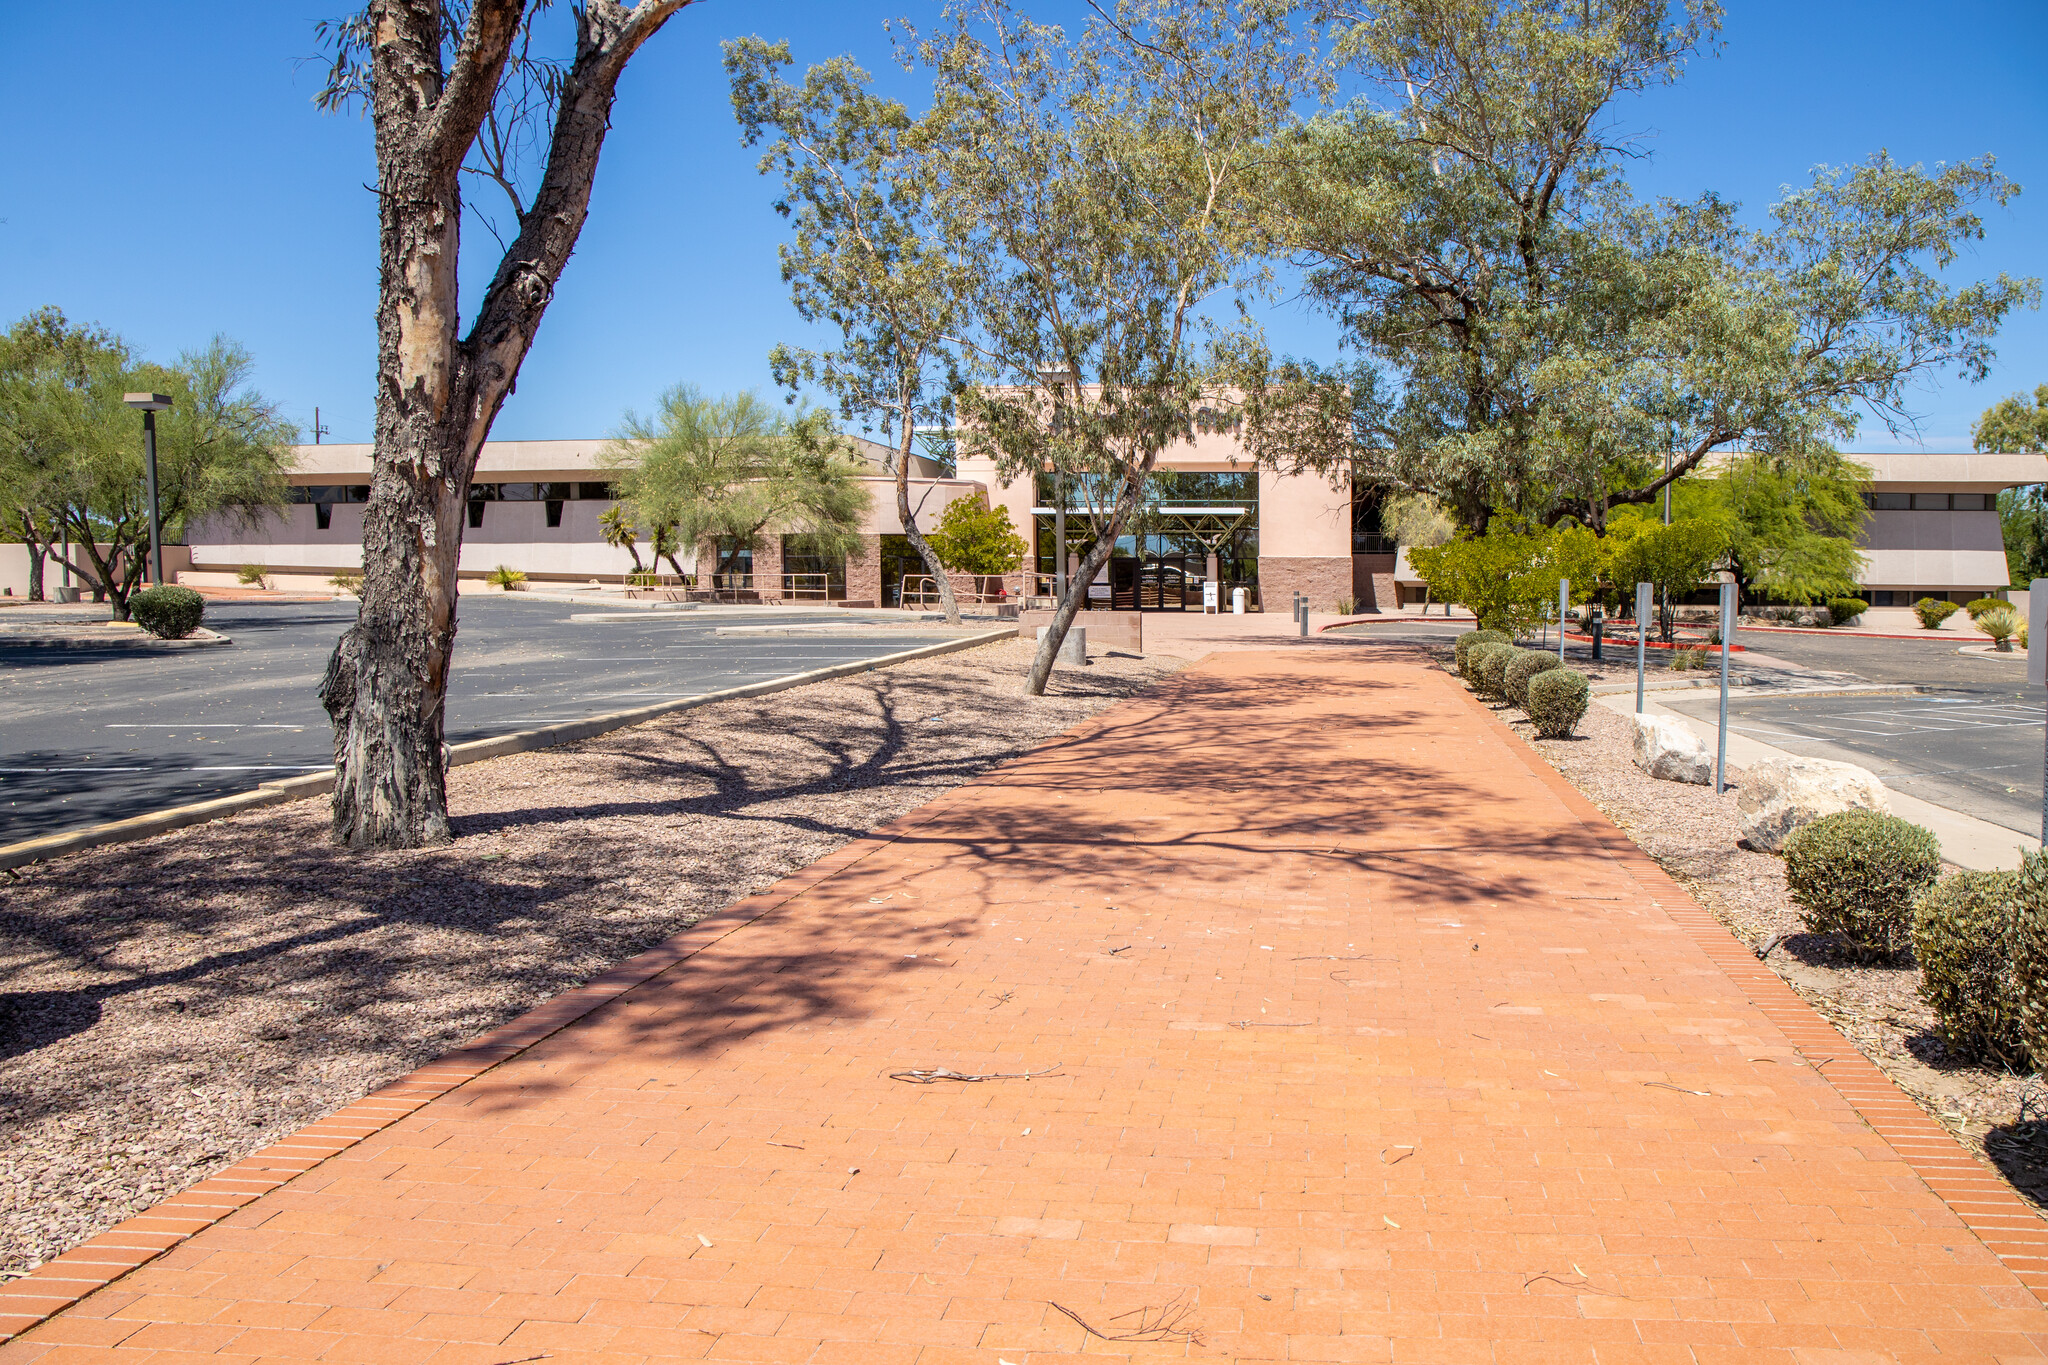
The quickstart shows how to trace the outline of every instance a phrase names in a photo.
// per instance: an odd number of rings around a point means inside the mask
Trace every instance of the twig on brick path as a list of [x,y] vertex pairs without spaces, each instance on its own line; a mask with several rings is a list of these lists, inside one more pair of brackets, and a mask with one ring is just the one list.
[[[1206,1344],[1198,1328],[1184,1325],[1195,1310],[1184,1292],[1159,1308],[1140,1308],[1108,1319],[1114,1330],[1104,1331],[1092,1325],[1072,1310],[1056,1302],[1048,1301],[1050,1305],[1078,1324],[1086,1333],[1107,1341],[1179,1342],[1197,1346]],[[1113,1325],[1136,1318],[1134,1325],[1118,1328]]]
[[550,1358],[550,1353],[541,1353],[535,1355],[497,1363],[500,1365],[526,1365],[530,1362]]
[[1549,1272],[1539,1272],[1525,1280],[1524,1287],[1525,1291],[1536,1282],[1547,1280],[1560,1286],[1578,1292],[1588,1292],[1598,1295],[1628,1299],[1632,1297],[1619,1291],[1602,1289],[1591,1284],[1581,1275],[1579,1283],[1573,1283]]
[[1311,1026],[1311,1021],[1292,1022],[1288,1023],[1246,1020],[1230,1021],[1233,1026],[1242,1029],[1247,1029],[1251,1027],[1304,1027]]
[[944,1068],[915,1069],[889,1073],[891,1079],[919,1084],[930,1084],[942,1081],[975,1082],[1011,1079],[1030,1079],[1047,1075],[1058,1071],[1064,1062],[1056,1062],[1049,1067],[1020,1073],[1001,1073],[967,1074]]
[[1114,956],[1130,950],[1134,946],[1130,944],[1126,944],[1121,947],[1109,950],[1108,955]]
[[800,1151],[807,1150],[802,1145],[790,1144],[773,1140],[767,1140],[768,1145],[773,1145]]
[[1372,961],[1399,961],[1397,958],[1363,955],[1344,955],[1316,954],[1294,956],[1290,960],[1299,961],[1303,960]]
[[1837,1059],[1831,1057],[1812,1063],[1816,1070],[1820,1070]]
[[1671,1083],[1659,1081],[1648,1081],[1642,1083],[1647,1086],[1670,1089],[1680,1093],[1701,1096],[1711,1096],[1712,1091],[1694,1090],[1678,1086]]
[[[1414,1154],[1416,1148],[1410,1144],[1393,1144],[1381,1149],[1379,1156],[1383,1164],[1391,1165],[1398,1164]],[[1386,1152],[1400,1150],[1403,1154],[1392,1161],[1387,1161]]]
[[988,1008],[991,1010],[1009,1002],[1013,997],[1014,992],[1006,991]]

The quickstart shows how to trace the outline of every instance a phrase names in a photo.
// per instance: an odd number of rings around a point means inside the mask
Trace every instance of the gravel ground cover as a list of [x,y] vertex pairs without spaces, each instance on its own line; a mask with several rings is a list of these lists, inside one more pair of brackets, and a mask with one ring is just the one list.
[[1106,654],[1087,668],[1059,668],[1046,698],[1026,701],[1020,687],[1032,646],[1011,641],[765,697],[719,703],[571,746],[465,766],[449,774],[457,842],[433,849],[360,856],[328,845],[324,797],[6,873],[0,891],[0,1276],[13,1276],[799,868],[1175,671],[1179,660]]
[[[1730,767],[1727,791],[1651,778],[1633,765],[1631,722],[1603,706],[1593,705],[1572,740],[1541,740],[1518,710],[1496,706],[1513,728],[1752,950],[1768,950],[1767,963],[1926,1110],[2003,1175],[2021,1195],[2048,1212],[2048,1088],[2040,1078],[1951,1055],[1935,1030],[1935,1015],[1918,996],[1919,972],[1913,964],[1870,966],[1853,962],[1829,936],[1807,933],[1788,891],[1781,857],[1741,846],[1737,806],[1742,770]],[[1431,650],[1448,665],[1449,649]]]

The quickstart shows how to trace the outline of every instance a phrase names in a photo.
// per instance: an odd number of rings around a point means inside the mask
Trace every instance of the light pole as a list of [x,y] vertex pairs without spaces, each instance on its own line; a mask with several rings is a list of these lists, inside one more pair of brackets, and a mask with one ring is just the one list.
[[143,412],[146,483],[150,532],[150,578],[153,586],[162,586],[164,581],[162,563],[157,471],[155,413],[172,408],[172,399],[166,395],[144,392],[124,394],[124,403]]

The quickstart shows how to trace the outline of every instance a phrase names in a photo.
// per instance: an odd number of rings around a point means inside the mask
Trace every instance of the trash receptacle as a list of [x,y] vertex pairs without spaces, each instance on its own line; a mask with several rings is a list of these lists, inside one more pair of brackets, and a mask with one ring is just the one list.
[[1591,656],[1594,661],[1601,661],[1603,657],[1602,648],[1604,629],[1604,613],[1600,605],[1594,604],[1587,608],[1585,618],[1591,640]]
[[1239,615],[1245,614],[1246,608],[1246,593],[1244,587],[1237,587],[1232,589],[1232,613]]
[[[1084,627],[1074,626],[1069,629],[1056,656],[1057,662],[1073,664],[1087,664],[1086,631]],[[1043,640],[1051,627],[1042,625],[1038,627],[1037,639]]]

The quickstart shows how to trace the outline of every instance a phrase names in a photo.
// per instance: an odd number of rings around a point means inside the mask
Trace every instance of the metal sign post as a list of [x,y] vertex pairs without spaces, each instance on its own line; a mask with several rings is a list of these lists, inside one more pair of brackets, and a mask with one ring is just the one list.
[[1641,714],[1644,707],[1646,633],[1646,619],[1651,609],[1653,586],[1648,583],[1637,583],[1635,598],[1635,610],[1638,627],[1638,646],[1637,651],[1638,681],[1636,697],[1636,713]]
[[[2048,629],[2048,578],[2032,579],[2029,587],[2027,656],[2027,683],[2035,687],[2048,686],[2048,638],[2044,638],[2044,629]],[[2048,747],[2044,749],[2042,808],[2042,841],[2044,849],[2048,849]]]
[[1737,584],[1725,581],[1720,585],[1721,665],[1719,719],[1716,764],[1716,794],[1725,792],[1725,756],[1728,726],[1727,718],[1730,646],[1735,629]]
[[1569,580],[1561,577],[1559,584],[1558,617],[1560,630],[1559,631],[1558,656],[1561,664],[1565,657],[1565,621],[1569,603]]

